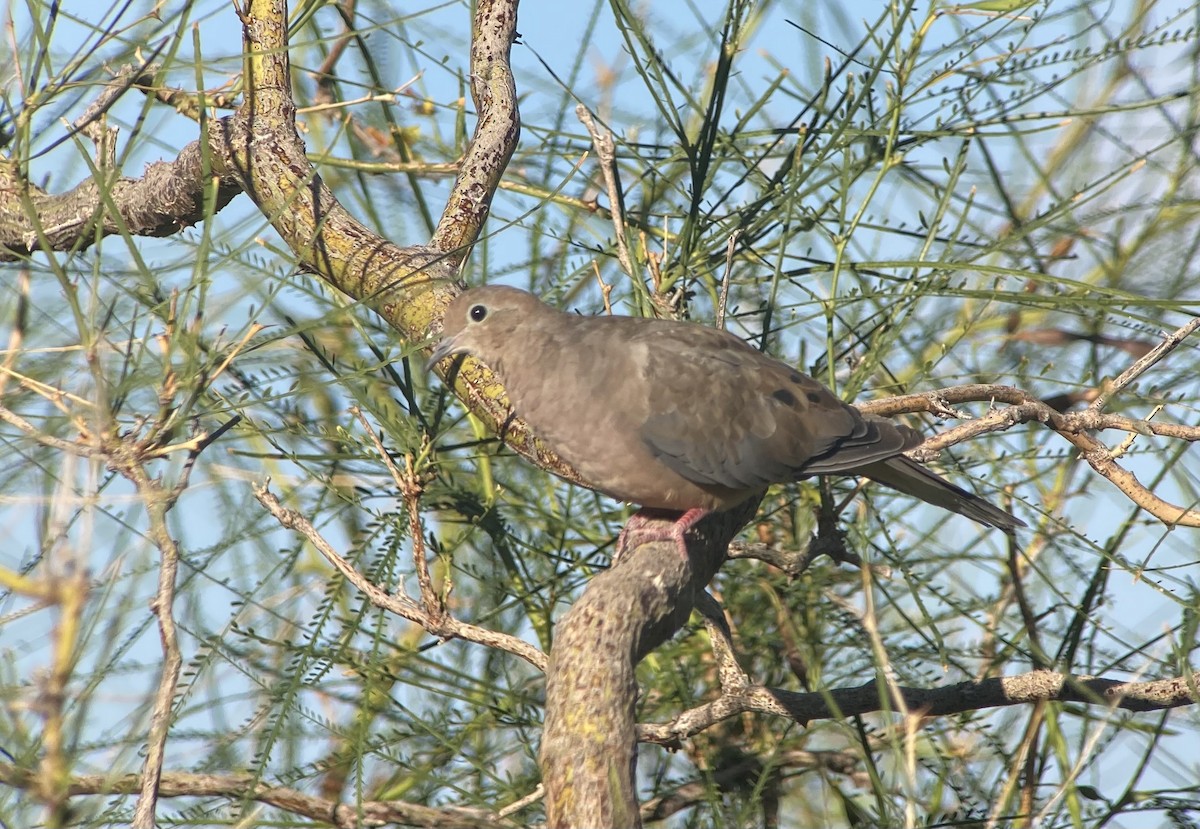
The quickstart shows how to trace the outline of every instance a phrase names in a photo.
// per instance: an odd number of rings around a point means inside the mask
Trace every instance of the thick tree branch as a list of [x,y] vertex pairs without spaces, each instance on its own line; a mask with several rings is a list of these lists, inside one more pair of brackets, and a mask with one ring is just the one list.
[[637,695],[635,667],[644,656],[674,634],[684,622],[725,557],[725,550],[733,535],[752,517],[758,502],[751,500],[735,511],[707,516],[688,536],[688,557],[685,561],[671,542],[640,543],[636,533],[622,537],[627,546],[618,552],[619,564],[592,579],[583,595],[557,625],[547,673],[546,712],[540,758],[546,795],[547,823],[550,827],[616,826],[632,828],[641,824],[635,786],[636,741],[635,706]]
[[514,0],[484,0],[476,4],[472,25],[471,52],[471,91],[478,115],[474,134],[462,161],[458,176],[431,242],[432,247],[450,254],[460,263],[476,239],[488,214],[492,199],[519,139],[520,123],[515,84],[509,63],[510,47],[516,36],[517,4]]
[[[214,183],[204,162],[204,153],[222,150],[219,131],[207,149],[195,141],[185,147],[174,161],[150,163],[141,179],[123,177],[102,183],[90,177],[68,192],[52,196],[21,177],[16,162],[0,157],[0,262],[19,260],[38,250],[71,250],[89,247],[97,238],[126,231],[136,236],[167,237],[209,217],[205,203],[208,187]],[[242,191],[233,176],[217,177],[213,210],[220,210]],[[119,217],[114,217],[106,207],[110,203],[118,207]]]

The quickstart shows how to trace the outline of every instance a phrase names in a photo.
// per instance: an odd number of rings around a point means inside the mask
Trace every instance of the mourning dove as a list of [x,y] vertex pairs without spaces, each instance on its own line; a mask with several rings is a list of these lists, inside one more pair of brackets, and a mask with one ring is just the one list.
[[509,287],[489,286],[466,291],[452,301],[443,320],[443,337],[430,354],[429,367],[452,355],[469,354],[490,368],[500,379],[517,416],[591,487],[612,497],[650,509],[684,513],[671,537],[682,543],[683,531],[705,513],[730,509],[773,484],[828,474],[860,475],[1009,534],[1025,524],[1011,514],[953,484],[901,453],[923,442],[919,434],[908,427],[863,414],[809,376],[763,354],[728,332],[685,322],[618,316],[586,317],[565,313],[546,305],[531,293]]

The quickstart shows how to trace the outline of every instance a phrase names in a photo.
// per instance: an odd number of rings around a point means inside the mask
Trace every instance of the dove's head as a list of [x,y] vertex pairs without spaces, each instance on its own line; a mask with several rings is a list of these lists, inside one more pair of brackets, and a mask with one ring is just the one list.
[[448,307],[443,320],[443,336],[434,348],[426,365],[427,370],[445,358],[456,355],[469,354],[495,369],[505,353],[521,349],[521,329],[545,323],[560,314],[543,303],[533,294],[519,289],[501,286],[486,286],[468,290],[454,299]]

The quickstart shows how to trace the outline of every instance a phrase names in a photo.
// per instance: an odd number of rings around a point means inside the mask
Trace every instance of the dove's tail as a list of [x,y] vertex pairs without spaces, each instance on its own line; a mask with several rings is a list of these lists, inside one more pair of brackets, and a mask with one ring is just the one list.
[[854,472],[931,504],[967,517],[984,525],[998,528],[1011,535],[1019,527],[1026,527],[1025,523],[1008,512],[942,478],[922,465],[903,455],[897,455],[884,460],[857,468]]

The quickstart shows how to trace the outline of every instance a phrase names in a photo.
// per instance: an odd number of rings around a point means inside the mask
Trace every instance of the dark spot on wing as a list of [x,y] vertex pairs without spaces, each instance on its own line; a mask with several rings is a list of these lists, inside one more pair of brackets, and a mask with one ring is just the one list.
[[820,395],[816,392],[809,391],[806,395],[807,399],[814,404],[820,403],[821,399]]
[[802,384],[805,378],[800,374],[796,372],[792,372],[789,377],[789,381],[793,383],[798,385]]
[[787,406],[791,407],[796,405],[797,401],[796,397],[789,391],[785,389],[776,389],[771,395],[773,398]]

